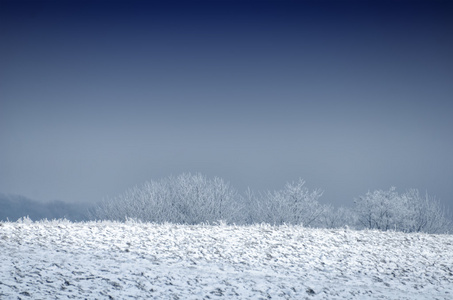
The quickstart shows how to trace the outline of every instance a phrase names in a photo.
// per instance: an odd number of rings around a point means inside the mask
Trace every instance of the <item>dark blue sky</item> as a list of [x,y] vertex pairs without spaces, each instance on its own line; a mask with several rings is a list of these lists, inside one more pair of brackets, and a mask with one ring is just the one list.
[[447,1],[315,1],[188,1],[184,2],[110,1],[0,1],[0,192],[18,194],[40,200],[93,201],[116,195],[137,184],[184,172],[200,172],[210,177],[221,176],[240,191],[250,187],[255,190],[281,189],[286,182],[304,178],[308,187],[324,189],[323,202],[351,205],[353,198],[372,190],[395,186],[401,191],[413,187],[435,195],[453,208],[453,4]]

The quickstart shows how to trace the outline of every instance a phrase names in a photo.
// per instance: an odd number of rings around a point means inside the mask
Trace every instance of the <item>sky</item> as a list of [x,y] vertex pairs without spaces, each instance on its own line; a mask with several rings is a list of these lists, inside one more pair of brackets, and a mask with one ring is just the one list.
[[337,205],[352,205],[354,199],[370,190],[396,188],[401,192],[411,187],[432,194],[453,210],[453,3],[446,1],[213,1],[8,1],[0,0],[0,193],[21,195],[38,200],[61,200],[71,202],[93,202],[115,196],[136,185],[185,172],[201,173],[210,178],[221,177],[242,193],[249,187],[256,191],[281,189],[288,182],[304,179],[308,188],[325,190],[321,202]]

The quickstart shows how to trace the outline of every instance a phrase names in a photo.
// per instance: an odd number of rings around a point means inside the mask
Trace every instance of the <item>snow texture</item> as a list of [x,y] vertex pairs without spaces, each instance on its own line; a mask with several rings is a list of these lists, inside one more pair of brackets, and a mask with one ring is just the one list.
[[0,223],[0,299],[60,299],[64,298],[87,299],[275,299],[453,299],[453,236],[394,232],[312,229],[295,226],[281,226],[257,225],[249,226],[152,224],[131,222],[121,223],[105,221],[101,222],[73,223],[66,221],[48,221],[34,222],[26,221]]

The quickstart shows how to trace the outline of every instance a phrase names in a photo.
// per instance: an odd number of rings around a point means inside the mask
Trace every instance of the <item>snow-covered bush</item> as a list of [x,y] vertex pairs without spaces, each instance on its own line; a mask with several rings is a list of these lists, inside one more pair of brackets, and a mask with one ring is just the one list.
[[284,224],[301,224],[305,226],[319,226],[322,214],[326,211],[327,207],[319,203],[318,200],[322,195],[322,191],[318,190],[309,191],[305,184],[304,180],[300,179],[297,182],[287,183],[284,189],[272,192],[268,192],[258,198],[252,194],[248,195],[250,211],[250,218],[254,223],[261,222],[277,225]]
[[403,194],[399,195],[394,186],[387,191],[377,190],[373,192],[369,192],[364,196],[362,196],[355,200],[355,206],[359,224],[365,228],[384,230],[394,230],[408,232],[416,232],[439,233],[449,231],[451,223],[440,203],[427,194],[424,198],[420,196],[418,190],[412,189]]
[[186,224],[195,224],[223,220],[227,222],[232,222],[236,221],[239,204],[236,191],[231,188],[229,184],[219,178],[209,179],[200,174],[193,175],[189,173],[156,181],[147,182],[140,187],[135,187],[116,198],[104,200],[92,210],[92,218],[97,219],[106,219],[123,221],[129,218],[145,221],[162,223],[167,222]]

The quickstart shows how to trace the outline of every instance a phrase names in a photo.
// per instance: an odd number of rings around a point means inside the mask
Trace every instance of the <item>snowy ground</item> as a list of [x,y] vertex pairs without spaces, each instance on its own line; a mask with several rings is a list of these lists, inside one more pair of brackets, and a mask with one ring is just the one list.
[[240,299],[453,299],[453,235],[408,234],[391,232],[310,229],[293,226],[272,227],[267,225],[245,226],[193,226],[103,222],[73,223],[66,221],[26,222],[0,224],[0,299],[60,299],[65,298],[110,299],[215,299],[219,298]]

